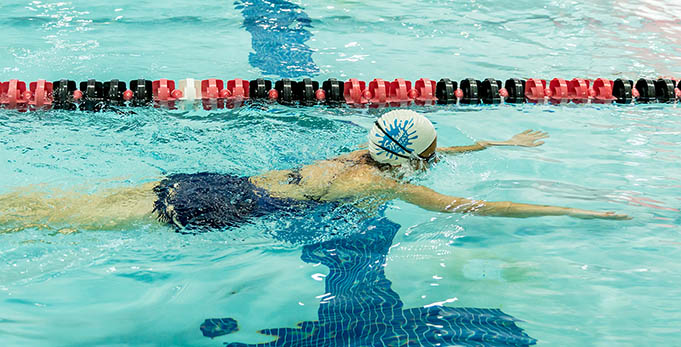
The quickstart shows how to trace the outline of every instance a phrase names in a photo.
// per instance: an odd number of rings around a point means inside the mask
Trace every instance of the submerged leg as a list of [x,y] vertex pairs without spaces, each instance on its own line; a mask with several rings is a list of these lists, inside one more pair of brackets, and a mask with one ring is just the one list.
[[0,233],[20,230],[34,227],[50,229],[54,228],[61,229],[68,228],[90,230],[116,229],[142,222],[151,222],[155,220],[152,210],[156,196],[152,189],[157,183],[149,183],[139,186],[104,190],[93,194],[54,190],[46,192],[28,188],[19,189],[7,194],[0,195]]

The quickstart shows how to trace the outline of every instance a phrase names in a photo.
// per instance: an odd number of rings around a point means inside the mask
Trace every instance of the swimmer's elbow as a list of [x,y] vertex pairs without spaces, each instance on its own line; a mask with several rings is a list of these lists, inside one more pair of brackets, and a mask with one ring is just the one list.
[[477,203],[470,209],[466,212],[481,216],[505,216],[509,215],[509,211],[513,205],[513,203],[509,201],[497,201],[493,202],[489,201],[477,201]]

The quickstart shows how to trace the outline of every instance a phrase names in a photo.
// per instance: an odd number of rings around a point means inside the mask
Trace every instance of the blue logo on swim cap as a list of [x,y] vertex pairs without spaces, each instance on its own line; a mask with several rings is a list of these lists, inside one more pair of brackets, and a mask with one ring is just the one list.
[[[386,133],[396,141],[400,143],[398,144],[393,141],[387,136],[381,132],[374,135],[378,138],[378,144],[382,147],[399,154],[410,155],[402,147],[409,149],[415,139],[417,139],[416,130],[411,130],[414,128],[415,124],[413,119],[403,120],[394,119],[392,123],[387,123],[383,121],[383,127]],[[380,149],[376,154],[381,155],[385,154],[390,159],[396,159],[399,157],[391,153]]]

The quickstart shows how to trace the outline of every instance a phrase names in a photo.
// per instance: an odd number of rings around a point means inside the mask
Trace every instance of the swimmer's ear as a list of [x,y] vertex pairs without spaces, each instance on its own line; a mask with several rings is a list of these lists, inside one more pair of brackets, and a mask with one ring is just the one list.
[[356,148],[360,149],[364,149],[368,148],[368,142],[365,142],[356,146],[358,147]]

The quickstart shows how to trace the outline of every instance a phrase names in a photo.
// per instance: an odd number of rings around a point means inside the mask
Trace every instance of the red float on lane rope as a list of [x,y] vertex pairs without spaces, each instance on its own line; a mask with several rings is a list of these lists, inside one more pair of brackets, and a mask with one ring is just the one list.
[[555,78],[549,84],[550,95],[549,96],[552,102],[557,104],[569,102],[568,91],[568,83],[565,79]]
[[176,89],[175,89],[171,92],[171,96],[176,99],[179,99],[183,97],[183,93],[182,90]]
[[388,82],[377,78],[370,82],[368,90],[369,92],[369,100],[371,103],[371,107],[376,107],[387,106],[388,102],[388,95],[390,86]]
[[201,89],[202,103],[205,110],[218,109],[224,107],[224,99],[220,99],[220,93],[224,86],[224,81],[217,79],[209,79],[201,81]]
[[365,81],[360,81],[357,79],[353,78],[348,81],[344,83],[344,97],[348,105],[353,106],[360,106],[365,105],[368,101],[364,92],[366,85]]
[[228,89],[224,89],[220,91],[220,98],[224,98],[224,99],[228,98],[232,96],[232,94]]
[[572,102],[577,103],[588,103],[591,97],[589,85],[590,85],[590,81],[580,78],[576,78],[568,82],[568,97]]
[[17,80],[11,80],[0,84],[0,104],[9,109],[15,109],[24,110],[27,104],[30,97],[30,91],[27,99],[26,91],[27,93],[25,82]]
[[53,83],[43,80],[39,80],[34,82],[31,82],[29,86],[30,90],[30,94],[28,103],[32,109],[49,109],[52,105]]
[[227,85],[227,89],[230,94],[229,98],[239,99],[243,100],[249,98],[249,82],[242,79],[234,79],[228,81]]
[[319,89],[315,91],[315,96],[316,100],[321,101],[325,100],[326,98],[326,94],[324,90],[323,89]]
[[601,78],[597,78],[593,83],[591,88],[594,102],[599,103],[612,103],[617,99],[613,95],[613,82],[610,80]]
[[177,98],[172,95],[175,90],[175,83],[173,80],[161,79],[152,82],[152,93],[155,101],[175,101]]
[[528,102],[535,103],[543,102],[545,98],[546,94],[546,81],[539,79],[529,79],[526,81],[525,92],[525,97]]
[[225,90],[226,94],[227,103],[226,104],[227,108],[233,108],[241,106],[249,97],[249,82],[242,79],[232,79],[227,82],[227,86]]
[[408,98],[413,100],[416,99],[419,94],[416,89],[412,89],[414,88],[410,89],[409,89],[407,93]]
[[433,105],[437,102],[436,93],[436,88],[437,82],[433,81],[426,78],[421,78],[415,82],[413,91],[415,92],[413,96],[408,94],[410,98],[414,99],[418,105]]
[[[127,90],[123,93],[123,97],[125,101],[131,101],[134,96],[134,92],[131,90]],[[74,99],[78,100],[79,99],[82,97],[82,93],[79,94],[81,95],[76,96],[76,93],[80,91],[76,91],[76,92],[74,92]]]
[[223,80],[213,79],[201,80],[201,94],[203,99],[218,99],[220,91],[223,89],[224,84]]
[[400,78],[399,78],[390,83],[389,93],[389,97],[390,105],[394,107],[399,107],[406,106],[410,104],[412,100],[408,95],[408,92],[411,88],[411,82]]
[[154,107],[167,107],[171,109],[175,109],[175,101],[179,98],[173,95],[177,95],[176,90],[181,94],[183,93],[175,89],[175,83],[173,80],[163,79],[152,81],[152,94],[154,101]]
[[457,104],[462,99],[464,95],[463,90],[459,88],[460,89],[456,89],[455,94],[454,92],[456,99],[457,97]]
[[508,91],[504,88],[500,88],[502,89],[499,89],[499,93],[500,97],[504,98],[505,100],[509,95]]

